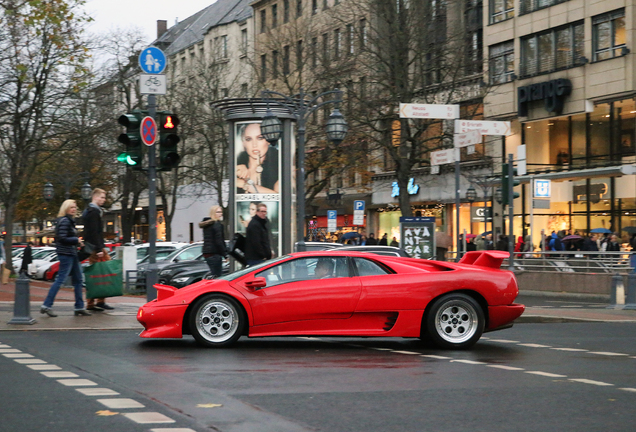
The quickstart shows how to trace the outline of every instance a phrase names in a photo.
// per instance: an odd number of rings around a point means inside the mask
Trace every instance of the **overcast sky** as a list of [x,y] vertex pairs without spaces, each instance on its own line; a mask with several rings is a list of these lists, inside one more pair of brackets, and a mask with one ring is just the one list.
[[87,0],[85,6],[86,11],[96,20],[87,28],[90,33],[105,33],[118,27],[124,29],[136,26],[142,30],[149,42],[156,40],[156,20],[167,20],[169,29],[175,24],[175,20],[183,20],[215,2],[217,0]]

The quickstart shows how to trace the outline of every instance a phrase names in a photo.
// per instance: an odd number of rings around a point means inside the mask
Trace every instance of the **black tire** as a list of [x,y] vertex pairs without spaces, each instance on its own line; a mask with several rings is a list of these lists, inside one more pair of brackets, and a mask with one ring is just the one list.
[[485,325],[485,317],[483,309],[476,300],[467,295],[459,293],[452,293],[441,297],[431,304],[423,324],[422,335],[439,347],[447,349],[466,349],[471,347],[481,338]]
[[197,300],[194,304],[188,318],[191,333],[197,342],[208,347],[226,347],[236,342],[243,333],[246,323],[245,314],[241,305],[234,299],[228,296],[220,294],[211,294]]

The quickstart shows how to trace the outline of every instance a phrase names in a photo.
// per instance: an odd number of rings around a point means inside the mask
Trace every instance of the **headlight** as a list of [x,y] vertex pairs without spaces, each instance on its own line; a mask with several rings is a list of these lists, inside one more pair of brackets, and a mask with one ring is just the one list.
[[171,271],[169,270],[164,270],[159,273],[161,275],[169,275]]
[[177,278],[174,278],[172,281],[176,283],[183,283],[187,282],[190,278],[191,277],[181,277]]

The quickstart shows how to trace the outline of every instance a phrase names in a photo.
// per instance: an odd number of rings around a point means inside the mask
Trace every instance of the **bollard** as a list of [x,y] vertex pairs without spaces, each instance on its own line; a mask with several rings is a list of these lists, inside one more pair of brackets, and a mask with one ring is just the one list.
[[624,309],[632,310],[636,310],[636,273],[630,273],[628,276],[627,293],[625,305]]
[[15,283],[14,314],[13,318],[7,324],[26,324],[31,325],[37,322],[35,319],[31,318],[30,313],[30,293],[29,288],[30,280],[24,273],[20,273]]
[[618,274],[614,274],[612,277],[611,282],[610,301],[610,305],[606,308],[610,308],[613,309],[617,307],[617,294],[618,286],[623,284],[623,280],[622,276]]

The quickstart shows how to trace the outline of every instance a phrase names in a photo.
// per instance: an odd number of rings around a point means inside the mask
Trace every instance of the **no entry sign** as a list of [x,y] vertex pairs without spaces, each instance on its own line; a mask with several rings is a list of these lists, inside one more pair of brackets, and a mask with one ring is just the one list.
[[151,116],[147,116],[142,119],[140,127],[140,132],[143,143],[149,146],[153,145],[156,139],[157,135],[157,126],[155,121]]

